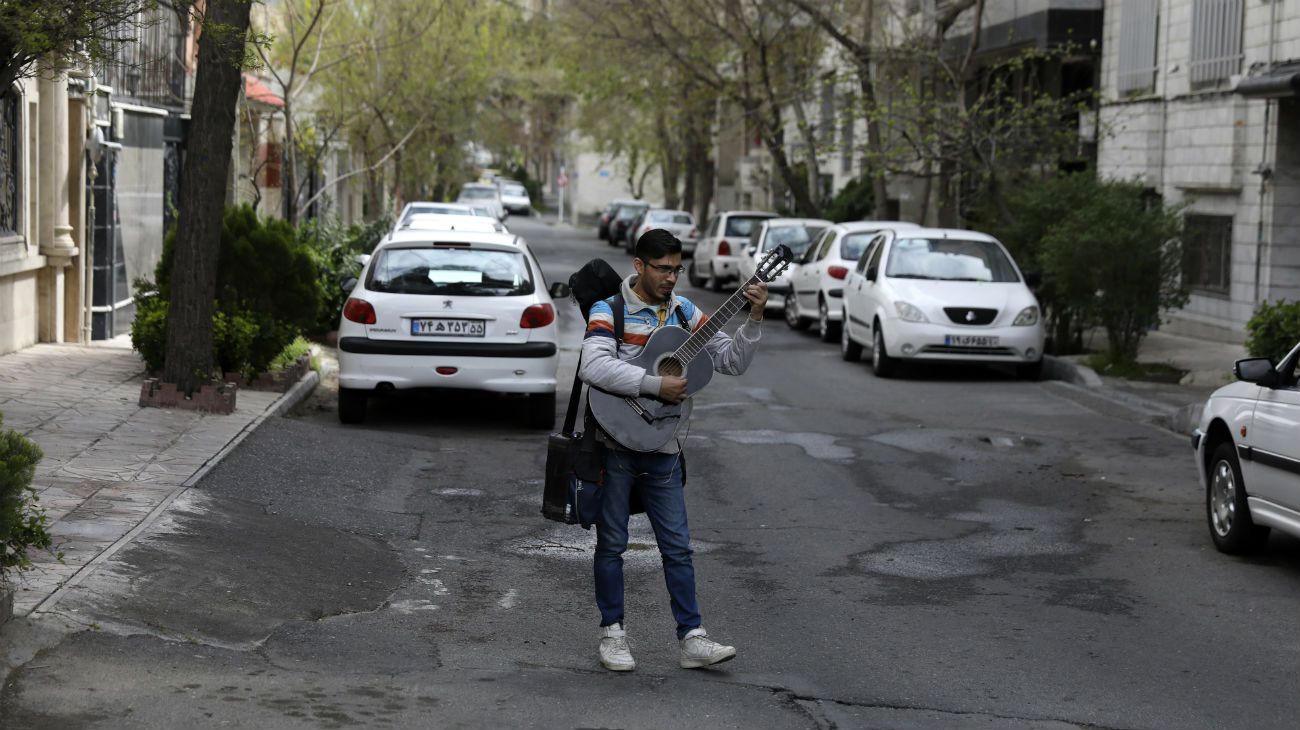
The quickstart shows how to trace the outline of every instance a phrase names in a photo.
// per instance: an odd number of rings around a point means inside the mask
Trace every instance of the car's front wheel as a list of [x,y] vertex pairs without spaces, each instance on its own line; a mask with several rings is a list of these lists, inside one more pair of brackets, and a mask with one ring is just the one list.
[[895,358],[888,355],[883,336],[878,321],[873,329],[872,370],[877,377],[886,378],[894,375],[897,367]]
[[1017,366],[1017,374],[1020,379],[1031,381],[1038,381],[1042,380],[1043,366],[1043,362],[1041,358],[1040,360],[1034,362],[1021,364]]
[[807,328],[810,323],[808,319],[799,315],[797,308],[797,301],[793,292],[785,294],[783,306],[785,323],[793,330],[803,330]]
[[530,428],[545,429],[553,429],[555,420],[556,400],[556,393],[550,393],[529,395],[527,405],[527,423]]
[[338,417],[340,422],[346,424],[358,424],[364,421],[367,406],[368,396],[365,390],[340,387],[338,394]]
[[698,272],[698,262],[693,259],[691,263],[687,268],[688,280],[693,287],[700,288],[704,288],[705,280]]
[[1224,441],[1216,446],[1212,454],[1207,482],[1206,505],[1207,519],[1213,541],[1217,549],[1228,554],[1244,554],[1257,550],[1265,544],[1268,538],[1269,528],[1254,525],[1249,512],[1246,493],[1235,445],[1229,441]]
[[710,275],[709,288],[715,292],[722,292],[724,289],[724,281],[717,272],[716,268],[711,263],[710,268],[711,277]]
[[840,347],[842,359],[849,362],[857,362],[861,358],[862,350],[862,346],[851,338],[849,333],[847,312],[845,312],[841,323],[840,338]]

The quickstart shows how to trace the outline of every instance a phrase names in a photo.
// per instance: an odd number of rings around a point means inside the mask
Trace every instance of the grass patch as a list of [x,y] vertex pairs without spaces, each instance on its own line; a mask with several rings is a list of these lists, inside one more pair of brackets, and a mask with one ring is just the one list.
[[296,339],[284,348],[273,360],[270,367],[270,372],[278,372],[294,362],[303,355],[311,352],[311,344],[300,335]]
[[1088,357],[1085,363],[1100,375],[1142,381],[1178,384],[1187,371],[1166,363],[1150,363],[1136,362],[1132,363],[1114,362],[1104,353],[1097,353]]

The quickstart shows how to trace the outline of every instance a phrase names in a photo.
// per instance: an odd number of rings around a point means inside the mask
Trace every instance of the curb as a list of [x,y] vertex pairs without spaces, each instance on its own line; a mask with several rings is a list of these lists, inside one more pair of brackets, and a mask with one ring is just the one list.
[[279,398],[265,411],[250,422],[216,454],[210,458],[189,478],[165,497],[145,518],[119,539],[84,565],[55,591],[32,609],[29,615],[34,617],[49,613],[61,598],[104,562],[131,542],[161,517],[179,497],[200,481],[227,455],[268,418],[281,415],[300,403],[312,393],[319,382],[319,374],[312,369]]
[[1129,393],[1120,393],[1106,386],[1104,382],[1091,368],[1064,358],[1044,354],[1043,379],[1059,381],[1081,389],[1090,395],[1104,400],[1127,410],[1139,421],[1151,424],[1179,435],[1189,435],[1199,424],[1204,406],[1203,402],[1189,403],[1182,406],[1173,406]]

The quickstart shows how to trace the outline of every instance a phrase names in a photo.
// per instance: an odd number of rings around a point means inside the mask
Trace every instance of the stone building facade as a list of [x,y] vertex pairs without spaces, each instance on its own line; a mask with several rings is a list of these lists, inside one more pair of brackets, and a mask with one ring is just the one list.
[[1175,332],[1234,342],[1243,341],[1245,324],[1260,301],[1300,298],[1300,100],[1300,4],[1278,0],[1106,0],[1102,71],[1098,170],[1105,177],[1141,180],[1167,202],[1185,206],[1184,280],[1192,292],[1188,306],[1173,315],[1167,327]]

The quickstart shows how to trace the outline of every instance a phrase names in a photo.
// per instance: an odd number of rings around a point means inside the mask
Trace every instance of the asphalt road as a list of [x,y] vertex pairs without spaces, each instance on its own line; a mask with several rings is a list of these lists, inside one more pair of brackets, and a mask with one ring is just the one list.
[[[98,728],[1035,728],[1295,728],[1300,725],[1300,541],[1276,536],[1265,554],[1248,560],[1218,555],[1207,537],[1189,446],[1182,437],[1089,409],[1053,383],[1027,383],[988,369],[922,370],[888,381],[772,316],[751,371],[739,378],[718,377],[698,399],[688,443],[688,496],[705,627],[740,651],[737,660],[710,670],[678,670],[672,621],[651,533],[636,520],[628,565],[628,626],[639,667],[628,675],[607,674],[596,664],[597,624],[590,575],[591,532],[543,521],[538,513],[546,434],[524,429],[516,402],[478,396],[393,398],[373,403],[364,427],[339,426],[327,384],[300,413],[266,423],[145,534],[59,604],[75,631],[41,638],[48,647],[13,674],[0,697],[0,727],[27,730]],[[554,282],[597,254],[630,269],[629,257],[582,232],[511,219],[510,226],[530,239]],[[582,320],[566,304],[562,398],[572,375]],[[723,297],[681,287],[709,310]]]

